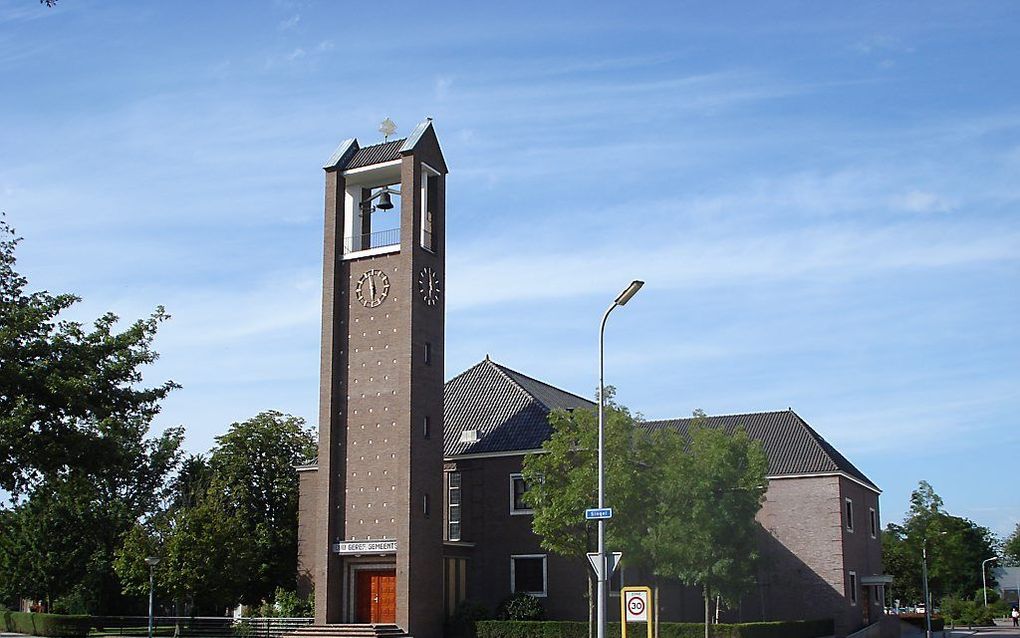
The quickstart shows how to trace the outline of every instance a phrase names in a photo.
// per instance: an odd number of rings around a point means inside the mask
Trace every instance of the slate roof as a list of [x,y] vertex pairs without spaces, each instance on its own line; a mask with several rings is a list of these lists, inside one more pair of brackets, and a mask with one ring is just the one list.
[[[551,434],[547,416],[554,409],[594,408],[595,403],[497,364],[487,358],[446,383],[444,397],[444,451],[447,456],[538,449]],[[477,430],[478,441],[462,441],[462,434],[468,430]]]
[[[553,409],[595,408],[595,403],[495,363],[487,358],[445,384],[444,452],[446,456],[536,450],[552,433],[546,417]],[[708,425],[731,432],[742,425],[751,439],[761,441],[768,460],[768,476],[777,476],[842,472],[877,490],[877,486],[823,438],[791,409],[780,411],[706,417]],[[641,425],[652,430],[671,428],[687,434],[694,418],[648,421]],[[477,430],[478,441],[462,441],[462,433],[467,430]]]
[[[768,463],[767,475],[774,476],[844,472],[876,490],[878,487],[791,409],[780,411],[706,417],[707,425],[720,428],[732,433],[738,426],[743,426],[750,439],[761,441]],[[645,422],[641,425],[651,430],[674,429],[686,435],[695,418],[684,418]]]
[[394,140],[358,149],[344,168],[347,170],[387,162],[401,158],[400,152],[406,138]]

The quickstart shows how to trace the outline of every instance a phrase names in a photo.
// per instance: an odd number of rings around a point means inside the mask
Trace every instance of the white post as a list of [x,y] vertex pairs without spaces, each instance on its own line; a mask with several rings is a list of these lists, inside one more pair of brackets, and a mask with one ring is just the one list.
[[984,602],[984,607],[988,607],[987,596],[986,567],[986,564],[991,561],[996,560],[999,556],[994,556],[984,560],[981,565],[982,577],[983,590]]

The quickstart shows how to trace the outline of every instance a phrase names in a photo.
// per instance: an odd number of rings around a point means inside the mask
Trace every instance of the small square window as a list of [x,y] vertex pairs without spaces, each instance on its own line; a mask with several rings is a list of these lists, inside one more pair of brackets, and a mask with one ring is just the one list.
[[848,498],[845,501],[845,522],[847,531],[851,532],[855,531],[854,530],[853,505],[853,501]]
[[524,495],[527,491],[528,487],[526,482],[521,474],[518,473],[510,475],[510,515],[530,514],[534,511],[524,502]]
[[511,557],[511,593],[525,593],[537,597],[547,597],[546,560],[546,555],[518,555]]
[[857,587],[857,574],[853,571],[849,572],[848,586],[849,590],[848,592],[851,605],[856,605],[858,600]]
[[876,538],[877,536],[878,527],[877,514],[874,508],[869,508],[869,518],[870,534],[872,538]]

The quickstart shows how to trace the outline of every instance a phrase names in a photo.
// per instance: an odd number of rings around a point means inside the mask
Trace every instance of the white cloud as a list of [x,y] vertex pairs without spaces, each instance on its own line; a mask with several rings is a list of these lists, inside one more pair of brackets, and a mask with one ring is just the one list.
[[279,23],[278,28],[281,30],[288,30],[292,29],[297,26],[301,19],[301,14],[295,14],[287,19]]
[[915,189],[891,198],[892,207],[916,213],[943,213],[952,210],[954,207],[949,200],[932,192]]

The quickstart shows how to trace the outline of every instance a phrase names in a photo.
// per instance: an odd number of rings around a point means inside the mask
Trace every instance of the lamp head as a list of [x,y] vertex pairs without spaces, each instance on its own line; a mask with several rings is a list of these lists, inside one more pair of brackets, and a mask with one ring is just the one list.
[[625,305],[640,289],[644,285],[644,281],[636,280],[629,285],[629,287],[622,292],[615,301],[615,304],[621,306]]
[[159,557],[150,556],[145,558],[145,563],[151,567],[153,567],[161,561]]

